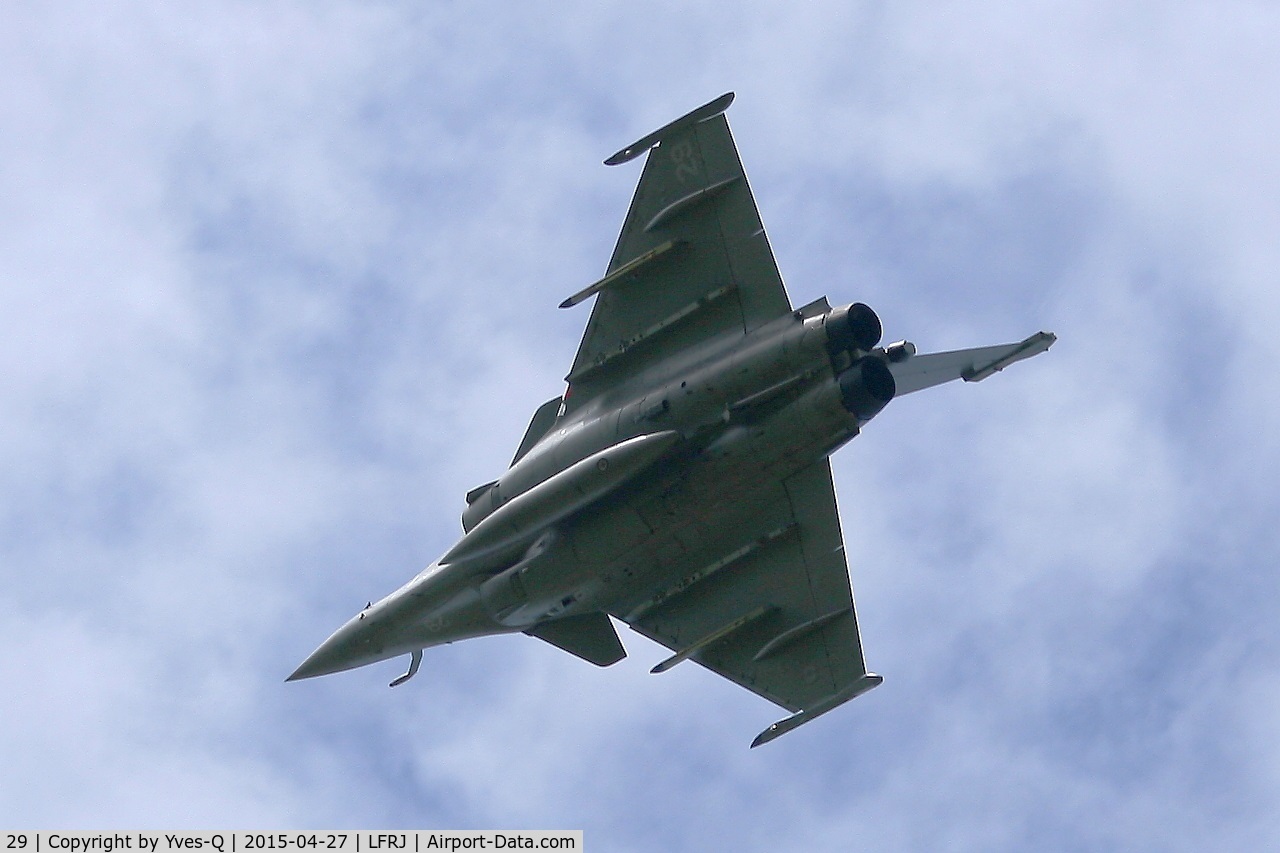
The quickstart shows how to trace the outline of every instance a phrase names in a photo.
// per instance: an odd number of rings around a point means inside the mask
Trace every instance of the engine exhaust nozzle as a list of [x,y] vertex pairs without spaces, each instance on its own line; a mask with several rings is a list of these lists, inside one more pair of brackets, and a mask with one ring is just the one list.
[[883,409],[896,393],[896,381],[883,359],[869,356],[857,361],[839,376],[839,383],[843,405],[846,410],[857,416],[860,422],[868,421]]
[[882,337],[882,327],[877,314],[868,306],[862,303],[855,303],[849,306],[833,310],[828,316],[826,322],[828,348],[833,354],[840,351],[858,350],[867,352],[874,348]]

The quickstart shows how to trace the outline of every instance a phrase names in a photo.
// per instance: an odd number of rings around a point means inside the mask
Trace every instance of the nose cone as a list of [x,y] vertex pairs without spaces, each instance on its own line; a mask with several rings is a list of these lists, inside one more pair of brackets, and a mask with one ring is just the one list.
[[332,637],[310,654],[302,663],[285,681],[294,681],[333,673],[345,669],[345,657],[332,641]]
[[325,675],[358,667],[383,658],[381,645],[376,642],[373,620],[366,621],[364,612],[339,629],[315,650],[285,681],[293,681]]

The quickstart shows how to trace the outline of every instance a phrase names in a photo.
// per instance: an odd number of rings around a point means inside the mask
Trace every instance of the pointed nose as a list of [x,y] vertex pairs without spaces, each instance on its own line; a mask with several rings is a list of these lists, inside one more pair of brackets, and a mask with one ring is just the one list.
[[285,681],[289,682],[324,675],[339,671],[343,668],[335,663],[337,656],[331,654],[326,644],[315,650]]
[[345,664],[347,656],[343,652],[340,644],[333,642],[338,638],[336,634],[311,653],[302,663],[285,681],[293,681],[330,674],[348,668]]
[[375,640],[376,627],[372,624],[365,623],[364,612],[340,628],[314,651],[285,681],[293,681],[320,676],[358,667],[382,659],[382,647]]

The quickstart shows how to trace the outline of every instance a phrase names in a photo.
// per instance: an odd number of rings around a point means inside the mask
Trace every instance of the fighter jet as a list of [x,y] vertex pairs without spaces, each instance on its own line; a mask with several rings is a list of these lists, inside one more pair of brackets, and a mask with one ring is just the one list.
[[881,346],[881,321],[861,302],[831,308],[825,297],[796,309],[788,299],[724,114],[735,96],[728,92],[608,157],[607,166],[648,155],[606,275],[563,301],[562,309],[596,299],[563,394],[538,407],[507,471],[466,494],[462,538],[440,558],[399,589],[355,614],[306,659],[287,680],[317,677],[408,654],[408,670],[390,684],[401,685],[417,673],[425,648],[483,635],[522,632],[602,667],[626,657],[612,620],[621,622],[672,651],[653,673],[692,660],[781,706],[792,714],[762,731],[751,746],[764,744],[881,684],[865,664],[828,457],[861,431],[893,398],[953,380],[975,382],[1050,348],[1056,336],[1042,331],[1016,343],[920,355],[908,340]]

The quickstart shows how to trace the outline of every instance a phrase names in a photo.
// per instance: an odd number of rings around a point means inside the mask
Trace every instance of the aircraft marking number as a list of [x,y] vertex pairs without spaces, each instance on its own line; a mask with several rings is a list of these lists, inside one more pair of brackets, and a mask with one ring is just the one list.
[[681,141],[673,146],[670,155],[671,160],[675,165],[675,175],[678,181],[683,182],[688,178],[696,178],[699,172],[699,166],[695,150],[692,141],[686,139]]

